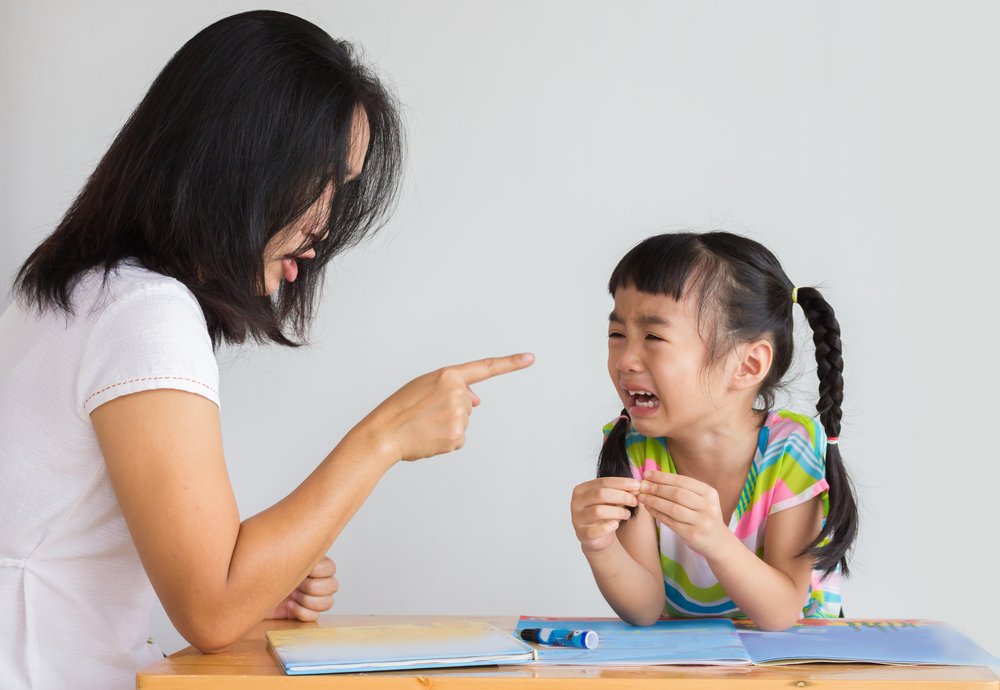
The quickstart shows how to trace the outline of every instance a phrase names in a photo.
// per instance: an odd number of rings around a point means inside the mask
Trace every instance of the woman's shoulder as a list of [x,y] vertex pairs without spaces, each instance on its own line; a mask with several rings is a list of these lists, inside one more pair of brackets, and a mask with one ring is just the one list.
[[93,304],[88,312],[85,303],[74,301],[78,317],[88,323],[80,332],[84,338],[80,358],[80,367],[75,394],[87,415],[102,404],[122,395],[159,388],[170,388],[196,393],[219,405],[218,366],[204,315],[194,295],[179,281],[127,261],[105,274],[101,269],[87,276],[88,283],[80,282],[84,292],[83,299],[93,299]]
[[186,309],[194,307],[200,317],[204,319],[200,305],[191,290],[178,279],[150,270],[134,260],[125,259],[106,272],[103,267],[92,268],[83,274],[73,294],[74,307],[78,310],[93,316],[112,308],[143,312],[152,304],[167,305],[176,304]]

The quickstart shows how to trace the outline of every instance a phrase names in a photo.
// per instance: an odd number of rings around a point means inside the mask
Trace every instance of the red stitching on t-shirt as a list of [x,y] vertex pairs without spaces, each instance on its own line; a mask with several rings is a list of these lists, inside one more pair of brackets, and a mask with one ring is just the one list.
[[102,389],[89,396],[83,403],[84,408],[90,400],[104,392],[118,386],[127,385],[131,383],[143,381],[168,379],[173,380],[181,380],[186,381],[200,385],[218,395],[216,390],[200,381],[184,377],[174,376],[158,376],[154,377],[148,377],[138,378],[113,384]]

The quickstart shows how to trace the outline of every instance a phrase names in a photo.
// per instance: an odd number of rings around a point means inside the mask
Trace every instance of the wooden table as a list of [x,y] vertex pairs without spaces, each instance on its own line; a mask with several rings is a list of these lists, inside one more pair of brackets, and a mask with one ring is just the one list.
[[[1000,678],[988,668],[972,667],[821,664],[760,668],[651,666],[635,667],[558,666],[512,666],[290,677],[285,676],[265,646],[264,631],[278,629],[316,626],[316,624],[271,620],[257,625],[245,638],[225,652],[206,656],[188,647],[138,673],[136,686],[141,690],[191,689],[250,690],[267,688],[388,690],[442,688],[457,690],[506,690],[528,686],[542,690],[586,689],[651,690],[655,688],[711,690],[755,690],[763,688],[886,689],[900,690],[979,689],[1000,690]],[[326,626],[429,622],[458,617],[371,616],[324,615],[319,624]],[[488,620],[499,627],[512,632],[517,622],[515,617],[463,617]]]

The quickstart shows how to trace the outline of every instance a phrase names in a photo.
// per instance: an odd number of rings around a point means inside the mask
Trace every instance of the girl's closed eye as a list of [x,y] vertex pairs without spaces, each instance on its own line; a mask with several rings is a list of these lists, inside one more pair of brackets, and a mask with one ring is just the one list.
[[646,339],[649,340],[663,342],[667,342],[666,339],[655,334],[650,333],[646,335]]
[[611,331],[613,332],[609,332],[608,337],[611,338],[625,338],[624,334],[621,333],[616,331]]

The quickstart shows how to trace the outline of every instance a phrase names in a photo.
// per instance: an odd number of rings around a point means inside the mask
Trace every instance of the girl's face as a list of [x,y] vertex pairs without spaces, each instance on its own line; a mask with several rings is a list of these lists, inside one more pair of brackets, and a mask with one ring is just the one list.
[[[315,250],[310,246],[320,239],[325,239],[332,198],[335,191],[331,182],[314,204],[294,222],[277,233],[268,241],[263,254],[265,283],[265,295],[274,294],[280,287],[282,280],[293,283],[298,274],[298,260],[315,258]],[[370,131],[364,110],[358,110],[354,116],[348,160],[349,170],[346,180],[350,181],[360,175],[363,169],[370,137]]]
[[718,410],[717,402],[726,392],[724,367],[706,368],[708,348],[698,328],[697,304],[686,296],[679,302],[667,296],[641,292],[632,287],[623,287],[614,292],[615,307],[609,318],[608,371],[637,432],[648,437],[672,436],[678,430],[695,430],[703,426]]

